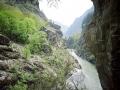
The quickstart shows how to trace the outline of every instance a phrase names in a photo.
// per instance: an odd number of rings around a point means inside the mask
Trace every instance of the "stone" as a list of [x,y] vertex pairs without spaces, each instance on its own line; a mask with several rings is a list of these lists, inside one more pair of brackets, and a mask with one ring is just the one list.
[[0,35],[0,45],[5,45],[9,46],[10,44],[10,39],[7,37],[1,34]]
[[7,51],[3,54],[10,59],[17,59],[21,57],[19,53],[17,52],[7,52]]
[[2,61],[0,61],[0,70],[6,70],[4,71],[9,70],[9,68],[8,64]]
[[0,54],[0,60],[8,60],[10,58],[5,57],[5,56]]
[[12,74],[8,73],[10,72],[0,71],[0,85],[4,85],[7,84],[5,85],[9,84],[14,81],[15,78],[13,78]]
[[29,72],[33,72],[34,71],[33,66],[29,65],[25,65],[23,68],[23,70]]

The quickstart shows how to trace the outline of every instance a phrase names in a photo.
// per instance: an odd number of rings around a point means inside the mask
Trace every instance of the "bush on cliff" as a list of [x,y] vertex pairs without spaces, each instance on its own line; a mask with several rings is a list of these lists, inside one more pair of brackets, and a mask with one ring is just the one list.
[[[19,43],[28,45],[29,49],[32,54],[36,54],[37,52],[37,54],[41,53],[43,49],[42,48],[43,46],[47,44],[47,38],[45,33],[41,31],[47,24],[47,22],[43,20],[39,17],[36,15],[32,13],[24,13],[22,12],[17,8],[16,7],[3,4],[0,4],[0,33],[7,36],[8,37],[13,41]],[[25,49],[24,51],[26,51]]]
[[25,44],[23,43],[28,43],[29,41],[29,37],[35,33],[40,31],[37,30],[39,30],[43,29],[41,28],[44,27],[46,23],[39,19],[36,18],[38,17],[32,14],[24,14],[18,9],[14,7],[6,5],[0,4],[0,33],[1,33],[7,36],[12,40],[16,42],[22,43]]

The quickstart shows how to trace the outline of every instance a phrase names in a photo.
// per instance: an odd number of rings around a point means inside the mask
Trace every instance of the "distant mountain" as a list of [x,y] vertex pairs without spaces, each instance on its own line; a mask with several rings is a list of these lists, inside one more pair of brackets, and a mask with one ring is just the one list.
[[[76,33],[80,33],[82,30],[82,24],[85,22],[83,22],[85,18],[86,18],[88,14],[92,14],[94,10],[94,7],[92,7],[86,11],[83,15],[75,19],[73,23],[67,30],[64,35],[64,36],[68,38],[69,37],[75,34]],[[87,19],[86,20],[87,22]]]

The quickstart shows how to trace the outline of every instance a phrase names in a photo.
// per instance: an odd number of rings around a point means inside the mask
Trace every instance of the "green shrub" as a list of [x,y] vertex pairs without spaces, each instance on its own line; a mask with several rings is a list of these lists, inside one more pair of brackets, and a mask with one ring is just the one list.
[[49,88],[51,87],[52,89],[53,85],[52,87],[53,83],[56,88],[56,90],[65,90],[65,84],[67,77],[68,73],[72,70],[74,65],[73,66],[74,61],[72,57],[71,57],[67,51],[67,50],[60,48],[61,49],[57,48],[51,48],[53,49],[52,53],[53,51],[52,55],[43,57],[45,59],[45,63],[49,65],[47,66],[50,66],[57,75],[55,79],[55,77],[50,79],[49,74],[48,76],[44,75],[41,82],[45,84],[46,86],[44,87],[48,87],[48,85],[50,85]]
[[10,86],[10,90],[27,90],[28,86],[27,88],[27,85],[22,82],[20,82],[18,81],[16,85],[12,86]]
[[12,40],[16,42],[22,43],[23,44],[28,43],[30,42],[29,37],[37,32],[42,29],[43,29],[43,28],[46,24],[46,22],[40,19],[38,19],[37,15],[31,14],[32,13],[23,14],[20,10],[15,7],[7,5],[1,4],[0,5],[0,33],[5,35],[9,37]]
[[3,4],[0,4],[0,33],[5,35],[11,39],[13,41],[18,43],[25,44],[25,46],[27,46],[23,51],[24,55],[27,60],[30,55],[30,53],[35,54],[40,54],[43,50],[43,48],[47,45],[49,46],[47,41],[47,37],[46,33],[45,33],[39,30],[43,30],[43,29],[47,24],[47,22],[43,20],[38,16],[34,14],[30,13],[26,12],[28,13],[22,13],[18,8],[11,6]]
[[50,46],[48,41],[47,40],[47,34],[45,32],[41,31],[37,32],[34,34],[30,36],[32,37],[29,37],[30,43],[28,45],[31,53],[34,54],[43,54],[43,53],[47,54],[51,53],[51,46]]
[[23,50],[23,54],[25,59],[28,60],[30,58],[31,54],[30,49],[28,45],[26,45]]
[[31,72],[27,72],[23,70],[22,71],[19,65],[19,62],[17,62],[14,66],[14,67],[10,69],[10,72],[14,74],[16,77],[17,75],[17,79],[18,78],[16,83],[15,84],[14,86],[13,84],[8,87],[9,89],[7,90],[28,90],[28,82],[37,80],[37,78],[36,78],[34,70]]

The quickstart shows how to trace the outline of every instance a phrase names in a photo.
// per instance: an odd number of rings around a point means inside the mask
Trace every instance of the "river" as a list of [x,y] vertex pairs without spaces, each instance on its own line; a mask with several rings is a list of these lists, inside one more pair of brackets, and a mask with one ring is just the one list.
[[68,89],[71,90],[102,90],[100,82],[97,71],[95,67],[95,66],[88,62],[89,61],[84,60],[78,56],[76,54],[74,51],[75,50],[68,50],[71,55],[77,60],[80,65],[81,65],[82,69],[77,69],[76,67],[76,72],[73,73],[71,77],[66,81],[70,83],[68,84],[72,86],[72,87]]

